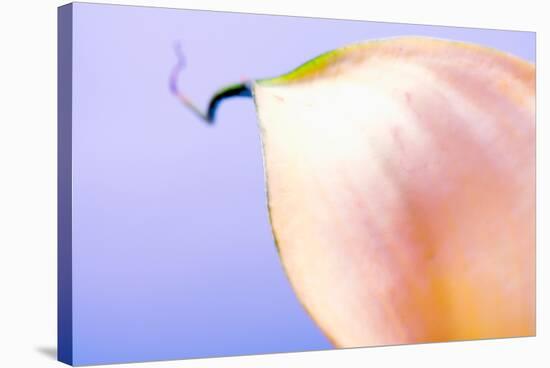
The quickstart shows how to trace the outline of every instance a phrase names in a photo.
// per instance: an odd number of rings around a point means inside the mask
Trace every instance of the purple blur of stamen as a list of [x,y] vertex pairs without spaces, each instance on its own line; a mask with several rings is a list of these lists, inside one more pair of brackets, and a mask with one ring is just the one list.
[[185,66],[185,58],[183,53],[181,49],[181,43],[177,41],[174,45],[174,50],[177,58],[177,62],[172,70],[169,81],[170,91],[176,96],[180,95],[177,84],[178,77],[180,72]]

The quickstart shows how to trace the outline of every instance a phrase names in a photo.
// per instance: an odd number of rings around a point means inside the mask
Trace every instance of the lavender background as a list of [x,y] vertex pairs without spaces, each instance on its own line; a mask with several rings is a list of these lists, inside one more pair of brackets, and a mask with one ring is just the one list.
[[191,96],[204,106],[213,90],[244,77],[260,78],[282,74],[322,52],[356,41],[399,35],[424,35],[475,42],[506,51],[535,62],[535,33],[227,13],[76,3],[74,7],[73,48],[73,184],[72,188],[73,333],[74,364],[90,364],[326,349],[332,347],[299,304],[286,278],[274,246],[266,210],[260,143],[252,100],[236,98],[220,106],[216,127],[205,126],[168,94],[167,76],[175,61],[171,44],[180,39],[189,64],[179,82]]

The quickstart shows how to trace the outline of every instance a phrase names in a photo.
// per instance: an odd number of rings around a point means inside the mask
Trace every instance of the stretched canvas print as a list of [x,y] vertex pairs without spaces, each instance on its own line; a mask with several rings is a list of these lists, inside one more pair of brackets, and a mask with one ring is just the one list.
[[75,2],[59,8],[59,278],[59,361],[81,365],[211,357],[523,336],[535,335],[535,33],[527,32],[93,4]]

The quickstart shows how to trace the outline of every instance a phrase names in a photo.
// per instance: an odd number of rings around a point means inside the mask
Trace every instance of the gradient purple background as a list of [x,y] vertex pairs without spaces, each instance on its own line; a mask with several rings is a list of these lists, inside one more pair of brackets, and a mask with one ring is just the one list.
[[261,151],[253,101],[237,98],[220,106],[217,126],[208,128],[169,95],[167,77],[174,63],[173,42],[180,39],[189,64],[179,83],[203,106],[212,92],[222,85],[240,80],[241,76],[260,78],[281,74],[322,52],[356,41],[399,35],[425,35],[475,42],[506,51],[535,62],[535,33],[225,13],[76,3],[74,7],[73,136],[73,320],[75,365],[325,349],[331,347],[298,302],[286,278],[274,246],[266,210]]

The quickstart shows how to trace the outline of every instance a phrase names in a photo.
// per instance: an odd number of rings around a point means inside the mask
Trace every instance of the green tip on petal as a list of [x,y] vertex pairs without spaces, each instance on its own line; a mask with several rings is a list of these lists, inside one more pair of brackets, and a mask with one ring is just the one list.
[[276,85],[281,84],[296,83],[310,80],[320,75],[333,65],[350,53],[357,50],[366,44],[364,43],[359,43],[357,44],[353,44],[333,50],[323,53],[316,57],[306,62],[287,73],[276,77],[257,80],[257,83],[267,85]]

